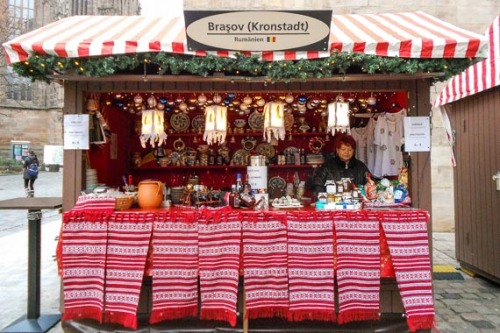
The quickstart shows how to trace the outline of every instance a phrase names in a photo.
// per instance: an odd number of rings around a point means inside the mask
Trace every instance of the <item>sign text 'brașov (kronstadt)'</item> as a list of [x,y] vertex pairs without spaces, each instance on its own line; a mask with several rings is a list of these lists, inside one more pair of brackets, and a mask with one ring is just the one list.
[[262,51],[282,51],[286,50],[305,51],[324,51],[328,49],[328,41],[332,14],[331,10],[321,11],[235,11],[192,11],[184,10],[188,47],[189,51],[204,50]]

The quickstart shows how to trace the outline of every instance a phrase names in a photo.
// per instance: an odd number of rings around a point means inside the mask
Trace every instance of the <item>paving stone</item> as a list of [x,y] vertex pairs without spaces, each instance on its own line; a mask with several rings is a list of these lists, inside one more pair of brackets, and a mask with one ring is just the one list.
[[475,327],[481,329],[493,329],[497,327],[488,321],[484,320],[480,320],[478,321],[470,321],[471,324]]
[[473,293],[465,293],[461,295],[463,297],[461,298],[468,299],[477,299],[480,297],[477,294]]
[[440,295],[442,296],[442,297],[446,299],[461,299],[462,297],[463,296],[459,294],[445,293]]

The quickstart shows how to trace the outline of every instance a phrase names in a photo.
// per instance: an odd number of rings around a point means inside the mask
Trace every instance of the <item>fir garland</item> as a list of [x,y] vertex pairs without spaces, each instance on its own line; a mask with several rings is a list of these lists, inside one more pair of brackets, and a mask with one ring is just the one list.
[[81,58],[62,58],[54,56],[31,55],[27,61],[13,64],[13,68],[19,75],[29,78],[33,81],[39,81],[50,82],[50,78],[62,74],[74,73],[88,77],[100,77],[123,74],[174,75],[195,75],[206,77],[216,73],[223,73],[229,76],[266,77],[275,83],[281,81],[288,82],[298,79],[303,80],[311,78],[327,78],[335,75],[358,74],[406,74],[429,73],[443,73],[437,80],[443,81],[461,72],[472,64],[472,59],[410,59],[395,57],[384,57],[371,55],[341,52],[334,52],[327,58],[291,61],[279,61],[267,62],[254,57],[239,55],[234,58],[228,58],[209,55],[202,57],[161,52],[159,53],[149,53]]

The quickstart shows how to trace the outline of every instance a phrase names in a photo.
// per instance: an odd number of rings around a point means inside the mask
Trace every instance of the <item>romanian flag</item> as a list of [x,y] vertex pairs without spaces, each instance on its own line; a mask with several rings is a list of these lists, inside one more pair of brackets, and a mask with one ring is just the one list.
[[273,42],[271,43],[276,42],[276,37],[274,36],[270,36],[272,37],[267,37],[267,42]]

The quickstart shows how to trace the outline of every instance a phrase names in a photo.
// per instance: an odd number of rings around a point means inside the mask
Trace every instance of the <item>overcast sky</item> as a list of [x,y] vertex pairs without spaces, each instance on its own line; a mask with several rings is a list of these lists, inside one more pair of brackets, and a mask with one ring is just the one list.
[[141,8],[142,8],[141,15],[159,16],[167,14],[171,14],[173,11],[177,12],[181,15],[183,8],[183,0],[140,0]]

